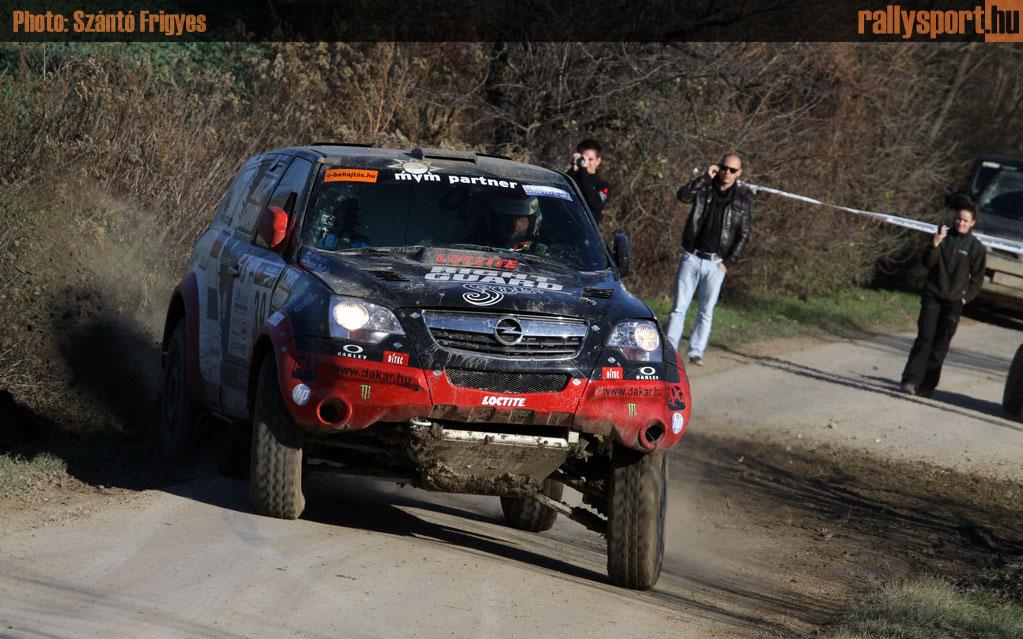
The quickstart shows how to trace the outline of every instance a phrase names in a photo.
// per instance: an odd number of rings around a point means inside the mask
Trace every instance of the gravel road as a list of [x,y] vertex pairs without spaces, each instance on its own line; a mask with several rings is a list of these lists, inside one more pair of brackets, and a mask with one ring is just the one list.
[[941,388],[933,399],[908,398],[893,392],[912,335],[865,340],[763,347],[744,353],[710,352],[707,367],[691,370],[696,411],[689,435],[671,454],[665,570],[654,592],[638,593],[611,587],[605,578],[603,538],[561,518],[547,534],[529,534],[502,526],[497,498],[439,495],[387,484],[315,475],[307,480],[308,509],[300,521],[276,521],[251,514],[244,483],[199,470],[192,480],[163,489],[93,496],[87,508],[72,499],[4,521],[0,547],[0,636],[410,636],[709,637],[800,636],[837,615],[849,597],[885,580],[922,569],[938,547],[945,560],[959,552],[961,567],[993,551],[969,545],[942,516],[860,493],[849,476],[841,482],[792,471],[784,450],[795,445],[804,454],[827,450],[829,467],[842,463],[843,451],[893,465],[921,462],[979,478],[1022,480],[1023,428],[1000,414],[1001,387],[1020,333],[993,325],[965,322],[956,339]]

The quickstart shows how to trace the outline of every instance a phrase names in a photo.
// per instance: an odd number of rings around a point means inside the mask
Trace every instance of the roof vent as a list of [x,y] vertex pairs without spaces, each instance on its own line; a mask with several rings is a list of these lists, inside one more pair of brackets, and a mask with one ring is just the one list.
[[428,158],[462,161],[476,163],[476,154],[473,152],[431,148],[416,148],[411,150],[410,154],[414,159],[421,160]]
[[606,299],[611,297],[613,293],[613,289],[603,288],[596,288],[588,287],[583,289],[583,296],[597,298]]

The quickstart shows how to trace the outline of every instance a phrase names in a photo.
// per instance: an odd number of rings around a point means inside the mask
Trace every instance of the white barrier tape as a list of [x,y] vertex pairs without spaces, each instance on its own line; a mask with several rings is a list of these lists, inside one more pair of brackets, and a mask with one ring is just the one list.
[[[823,206],[859,215],[868,216],[886,223],[933,234],[938,231],[937,225],[907,218],[876,212],[831,204],[817,199],[768,187],[762,186],[739,180],[739,184],[749,189],[755,194],[762,192],[768,193],[811,204]],[[1023,254],[1023,242],[1001,238],[979,233],[973,233],[982,244],[988,247],[1016,254]]]

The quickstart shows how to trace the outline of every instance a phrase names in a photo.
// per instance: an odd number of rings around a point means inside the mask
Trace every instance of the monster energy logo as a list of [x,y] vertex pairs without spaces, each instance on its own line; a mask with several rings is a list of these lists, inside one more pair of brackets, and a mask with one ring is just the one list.
[[628,416],[631,417],[635,417],[637,413],[637,404],[635,403],[629,403],[628,406]]
[[371,386],[364,383],[361,387],[361,399],[366,400],[370,398],[371,390]]

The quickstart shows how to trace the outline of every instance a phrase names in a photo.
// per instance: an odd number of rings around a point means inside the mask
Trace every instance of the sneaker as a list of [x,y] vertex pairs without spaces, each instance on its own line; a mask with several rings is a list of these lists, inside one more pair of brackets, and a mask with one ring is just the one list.
[[900,389],[901,392],[906,394],[913,395],[917,394],[917,390],[915,385],[911,383],[906,382],[901,384]]
[[703,356],[689,356],[689,363],[698,366],[703,366]]

